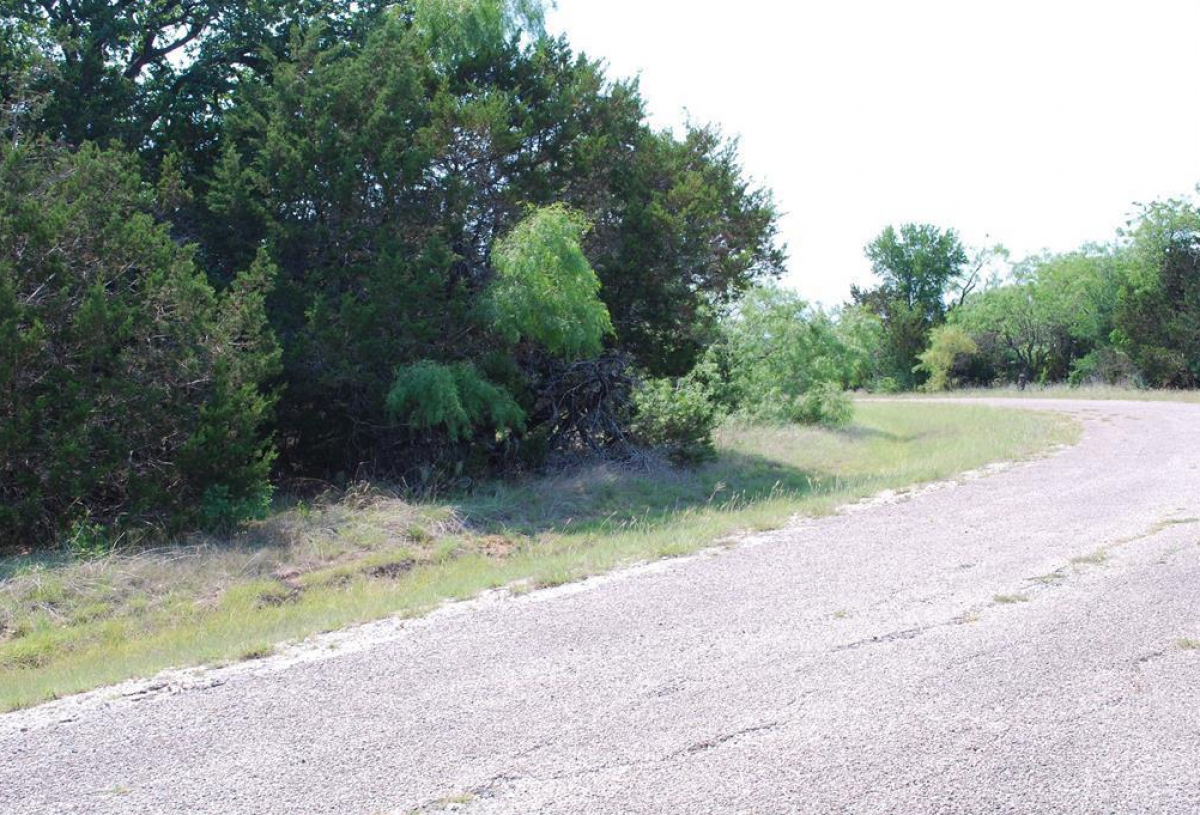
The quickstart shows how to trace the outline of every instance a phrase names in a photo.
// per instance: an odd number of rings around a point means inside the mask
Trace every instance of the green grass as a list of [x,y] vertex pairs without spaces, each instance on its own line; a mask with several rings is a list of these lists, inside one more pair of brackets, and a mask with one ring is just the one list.
[[854,424],[842,431],[794,427],[727,426],[717,434],[718,460],[696,469],[678,470],[654,463],[635,468],[599,465],[572,474],[485,484],[460,500],[417,503],[381,488],[364,489],[314,502],[294,502],[230,540],[192,539],[159,549],[114,554],[92,561],[72,561],[58,554],[0,559],[0,711],[176,667],[265,657],[277,644],[391,615],[420,616],[447,600],[468,598],[493,587],[512,587],[515,593],[562,584],[643,560],[689,554],[746,531],[777,528],[797,514],[818,515],[877,492],[936,480],[998,460],[1028,457],[1076,436],[1076,425],[1061,417],[972,406],[900,403],[860,403]]
[[888,395],[887,399],[918,399],[931,396],[938,397],[1051,399],[1161,401],[1200,403],[1200,390],[1172,390],[1146,389],[1101,385],[1090,385],[1072,386],[1064,384],[1030,385],[1023,391],[1012,385],[964,388],[933,394],[915,394],[911,393]]

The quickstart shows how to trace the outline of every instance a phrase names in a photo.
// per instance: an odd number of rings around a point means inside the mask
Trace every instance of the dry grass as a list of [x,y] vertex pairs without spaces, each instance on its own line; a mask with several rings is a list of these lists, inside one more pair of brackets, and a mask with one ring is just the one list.
[[0,559],[0,711],[173,667],[263,657],[280,643],[394,614],[419,615],[447,600],[467,598],[493,587],[510,586],[516,593],[565,583],[641,560],[688,554],[741,531],[779,527],[796,514],[819,514],[874,493],[937,479],[1000,459],[1026,457],[1074,435],[1074,425],[1054,416],[970,406],[861,404],[854,426],[840,432],[798,427],[726,427],[718,434],[719,459],[698,469],[678,470],[652,463],[637,467],[596,466],[569,475],[488,484],[455,501],[414,502],[386,489],[362,489],[312,502],[295,501],[230,540],[194,539],[158,549],[118,553],[87,562],[52,556]]

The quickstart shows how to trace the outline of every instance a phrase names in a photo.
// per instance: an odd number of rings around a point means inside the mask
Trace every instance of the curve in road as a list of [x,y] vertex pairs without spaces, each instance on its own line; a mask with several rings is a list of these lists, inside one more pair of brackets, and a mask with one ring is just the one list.
[[377,646],[275,670],[234,674],[213,687],[82,706],[72,721],[0,731],[0,813],[43,813],[508,813],[1200,813],[1200,654],[1188,640],[1200,640],[1200,406],[1173,403],[1019,402],[1018,407],[1069,412],[1085,423],[1081,444],[1055,455],[947,489],[762,535],[717,557],[694,558],[561,592],[434,617]]

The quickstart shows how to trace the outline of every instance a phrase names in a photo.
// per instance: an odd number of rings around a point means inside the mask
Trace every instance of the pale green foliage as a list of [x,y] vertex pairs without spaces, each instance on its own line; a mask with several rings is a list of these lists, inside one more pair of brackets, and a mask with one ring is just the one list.
[[1110,247],[1088,246],[1076,252],[1037,258],[1024,264],[1017,274],[1036,278],[1038,296],[1045,304],[1046,311],[1063,333],[1081,342],[1095,344],[1107,343],[1113,327],[1113,317],[1127,262],[1123,251]]
[[600,282],[579,245],[590,226],[583,215],[562,205],[553,205],[535,210],[493,248],[492,258],[497,274],[487,299],[487,310],[496,330],[512,343],[524,338],[538,343],[551,353],[562,358],[593,356],[602,351],[604,338],[614,332],[607,307],[599,297]]
[[388,413],[395,420],[403,422],[418,430],[441,429],[454,441],[470,436],[481,426],[486,425],[500,432],[522,427],[526,417],[511,395],[505,390],[485,380],[472,365],[464,363],[446,365],[428,361],[423,361],[400,369],[387,398]]
[[852,421],[854,411],[852,401],[849,396],[837,383],[825,382],[813,386],[801,397],[793,402],[791,418],[799,423],[836,428],[844,427]]
[[812,384],[827,381],[840,381],[844,372],[844,350],[827,315],[813,309],[797,293],[774,287],[763,287],[749,292],[735,317],[727,323],[727,336],[732,358],[731,374],[739,385],[744,398],[773,392],[792,397],[800,395]]
[[917,368],[929,376],[923,388],[929,391],[944,391],[956,385],[953,375],[956,364],[962,359],[978,352],[978,345],[960,325],[944,325],[932,330],[929,348],[918,356],[920,362]]
[[1114,315],[1127,261],[1123,249],[1088,245],[1075,253],[1036,256],[1017,265],[1010,280],[969,295],[962,306],[951,313],[950,322],[963,327],[980,346],[980,360],[998,375],[1015,376],[1014,371],[1022,371],[1031,379],[1055,380],[1065,378],[1075,360],[1109,344],[1114,324]]
[[952,320],[974,335],[990,335],[1016,359],[1022,370],[1031,378],[1044,368],[1051,352],[1056,329],[1055,313],[1052,304],[1043,296],[1033,280],[1019,282],[987,290],[968,298],[966,304],[954,312]]
[[515,37],[525,33],[536,38],[544,35],[545,3],[540,0],[417,0],[414,4],[414,27],[424,39],[436,62],[445,67],[452,67],[465,59],[494,53]]
[[835,334],[841,345],[845,386],[851,389],[876,387],[881,375],[885,333],[884,325],[878,315],[859,305],[852,304],[842,307],[836,314]]
[[[820,422],[812,417],[822,413],[813,403],[805,405],[805,394],[829,382],[839,391],[864,369],[859,346],[849,347],[839,334],[837,324],[825,313],[813,309],[794,292],[772,287],[752,290],[745,299],[738,313],[726,324],[726,341],[729,351],[729,375],[737,393],[737,401],[742,413],[759,418],[791,421]],[[857,327],[865,333],[871,329],[865,324]]]
[[641,444],[663,450],[676,463],[692,463],[711,458],[714,454],[712,434],[719,419],[718,411],[702,384],[690,375],[674,382],[668,379],[652,379],[642,382],[634,395],[635,415],[631,428],[635,438]]

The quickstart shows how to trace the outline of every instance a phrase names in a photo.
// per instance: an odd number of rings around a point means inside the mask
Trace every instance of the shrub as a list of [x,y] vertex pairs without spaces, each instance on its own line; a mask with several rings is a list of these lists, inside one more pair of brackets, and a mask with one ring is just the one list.
[[902,392],[903,386],[895,377],[884,376],[872,381],[868,389],[871,393],[892,394],[896,394]]
[[579,245],[590,227],[584,215],[560,205],[551,205],[534,211],[496,245],[492,255],[496,276],[485,308],[497,331],[511,342],[526,338],[536,341],[555,356],[569,359],[600,354],[605,337],[614,334],[608,309],[598,295],[601,284]]
[[635,393],[635,414],[632,425],[632,432],[636,441],[645,446],[663,450],[673,462],[685,464],[699,462],[715,456],[712,433],[718,421],[718,413],[702,386],[691,378],[684,378],[674,383],[667,379],[650,379],[643,382]]
[[474,435],[480,427],[485,425],[503,434],[524,426],[525,414],[508,392],[483,378],[473,365],[465,363],[448,365],[427,361],[399,368],[395,382],[387,397],[387,410],[392,419],[406,424],[415,430],[426,431],[435,429],[445,432],[453,442]]
[[791,418],[803,424],[820,425],[832,428],[839,428],[848,425],[853,417],[853,403],[849,395],[837,383],[827,382],[812,387],[802,396],[795,401]]
[[219,296],[192,262],[192,249],[174,243],[165,224],[155,222],[153,193],[141,182],[135,161],[125,154],[86,147],[77,153],[49,147],[9,146],[0,153],[0,546],[18,541],[47,543],[66,536],[90,549],[94,527],[117,522],[176,526],[194,521],[204,493],[218,484],[234,502],[263,490],[274,452],[262,429],[273,402],[259,387],[275,370],[279,354],[266,328],[263,301],[272,267],[263,258]]
[[1092,384],[1101,384],[1119,386],[1139,386],[1143,384],[1137,368],[1125,353],[1117,349],[1106,347],[1101,347],[1074,361],[1069,377],[1069,383],[1073,386]]
[[215,484],[209,487],[202,496],[197,521],[202,528],[214,532],[230,532],[243,522],[249,520],[260,520],[266,517],[270,509],[274,490],[270,484],[262,483],[256,491],[235,495],[227,484]]
[[931,333],[929,348],[917,356],[920,362],[914,371],[927,373],[928,378],[923,389],[933,392],[943,391],[957,386],[960,378],[957,374],[962,363],[979,350],[977,344],[961,326],[951,324],[937,327]]

